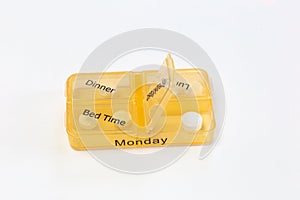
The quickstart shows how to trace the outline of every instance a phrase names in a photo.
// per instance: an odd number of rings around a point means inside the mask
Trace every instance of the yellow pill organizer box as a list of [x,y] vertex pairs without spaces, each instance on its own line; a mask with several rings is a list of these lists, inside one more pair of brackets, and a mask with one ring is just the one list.
[[212,93],[208,74],[203,70],[194,68],[188,69],[175,69],[173,60],[169,54],[163,64],[160,70],[150,70],[139,72],[115,72],[93,73],[84,73],[74,74],[69,77],[66,84],[66,128],[70,144],[75,150],[110,148],[118,148],[179,145],[192,145],[207,144],[212,141],[215,127],[215,121],[212,100]]

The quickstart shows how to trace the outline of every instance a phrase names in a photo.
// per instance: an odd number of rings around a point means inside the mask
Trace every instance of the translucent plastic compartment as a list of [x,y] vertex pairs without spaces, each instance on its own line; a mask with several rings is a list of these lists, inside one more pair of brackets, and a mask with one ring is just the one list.
[[74,74],[69,77],[67,81],[67,97],[72,97],[67,99],[69,101],[84,100],[86,101],[105,100],[111,99],[113,95],[120,98],[127,99],[131,93],[133,85],[131,81],[132,72],[108,72],[106,73],[90,73]]

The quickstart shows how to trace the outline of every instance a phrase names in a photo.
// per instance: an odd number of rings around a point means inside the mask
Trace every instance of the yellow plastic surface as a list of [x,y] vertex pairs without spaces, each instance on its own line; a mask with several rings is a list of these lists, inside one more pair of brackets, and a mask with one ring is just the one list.
[[[179,69],[175,70],[172,58],[168,55],[161,70],[152,70],[140,72],[116,72],[94,73],[83,73],[71,75],[68,79],[66,85],[66,128],[71,146],[78,150],[89,149],[112,148],[144,147],[153,146],[184,145],[189,145],[206,144],[211,142],[213,138],[213,132],[215,128],[215,121],[212,103],[211,92],[208,75],[205,71],[193,68],[189,69]],[[199,113],[202,118],[202,127],[198,130],[191,130],[186,128],[182,122],[183,113],[192,112]]]

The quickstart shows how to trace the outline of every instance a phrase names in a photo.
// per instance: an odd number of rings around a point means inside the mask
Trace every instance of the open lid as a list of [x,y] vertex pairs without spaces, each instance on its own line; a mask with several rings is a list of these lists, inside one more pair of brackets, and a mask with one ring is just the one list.
[[172,90],[174,80],[174,76],[175,70],[174,61],[170,54],[168,54],[158,72],[159,74],[160,79],[158,84],[161,84],[164,88],[165,86],[165,92],[162,96],[159,102],[160,107],[156,107],[152,114],[151,119],[149,123],[146,128],[147,129],[147,133],[151,135],[154,128],[159,121],[160,117],[163,113],[166,106],[172,95],[171,88]]

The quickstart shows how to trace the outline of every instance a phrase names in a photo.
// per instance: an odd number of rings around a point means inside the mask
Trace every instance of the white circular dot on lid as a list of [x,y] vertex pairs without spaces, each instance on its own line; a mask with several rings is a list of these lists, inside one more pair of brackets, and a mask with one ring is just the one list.
[[187,112],[182,115],[182,122],[183,128],[189,131],[197,131],[201,129],[202,125],[202,117],[199,113],[195,112]]
[[81,114],[79,117],[79,124],[81,128],[88,129],[92,129],[96,127],[98,122],[97,120],[88,116]]

